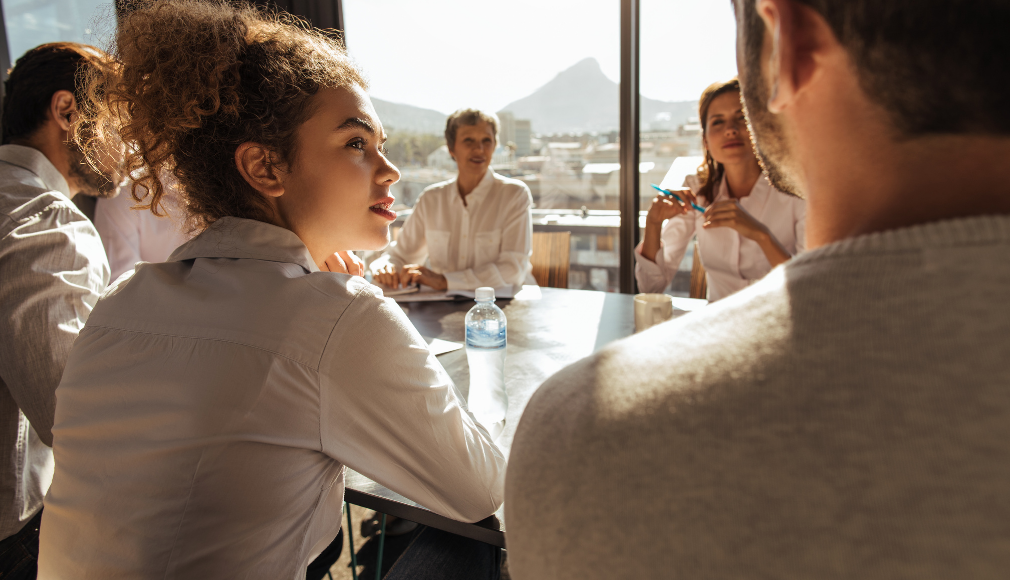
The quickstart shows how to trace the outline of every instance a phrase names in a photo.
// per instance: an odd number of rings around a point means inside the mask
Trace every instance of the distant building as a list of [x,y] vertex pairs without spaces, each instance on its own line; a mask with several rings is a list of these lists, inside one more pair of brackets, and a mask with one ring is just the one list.
[[675,126],[672,113],[668,111],[666,112],[661,112],[656,114],[649,126],[649,131],[668,131],[673,130]]
[[520,157],[528,156],[533,153],[531,145],[532,134],[530,120],[516,119],[513,113],[508,110],[497,113],[500,122],[499,135],[499,145],[505,146],[511,143],[515,145],[515,156]]
[[532,155],[531,139],[532,141],[531,120],[514,120],[514,130],[512,142],[516,145],[516,155],[520,157]]
[[513,113],[508,111],[497,112],[500,123],[498,141],[500,145],[506,145],[509,143],[515,143],[515,118]]
[[456,163],[451,156],[446,145],[443,145],[428,155],[426,162],[427,167],[437,169],[452,171],[458,170]]
[[515,151],[512,146],[506,145],[505,146],[499,145],[494,152],[492,157],[491,168],[497,172],[508,175],[515,171],[517,167]]
[[702,131],[702,127],[698,117],[690,117],[685,124],[681,125],[678,129],[679,136],[686,137],[700,137]]

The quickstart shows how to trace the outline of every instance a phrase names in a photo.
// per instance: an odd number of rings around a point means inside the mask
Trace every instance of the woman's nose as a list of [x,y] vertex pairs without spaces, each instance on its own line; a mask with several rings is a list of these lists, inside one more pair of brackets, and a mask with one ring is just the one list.
[[398,168],[393,163],[383,156],[383,162],[378,173],[378,183],[384,183],[391,180],[391,183],[395,183],[400,180],[401,174]]

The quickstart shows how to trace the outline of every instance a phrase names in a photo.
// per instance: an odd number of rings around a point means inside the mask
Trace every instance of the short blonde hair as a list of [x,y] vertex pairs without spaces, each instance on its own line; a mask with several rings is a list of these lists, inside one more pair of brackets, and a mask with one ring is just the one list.
[[463,125],[469,126],[473,126],[483,121],[491,125],[493,130],[496,144],[498,140],[500,122],[495,113],[489,113],[475,109],[460,109],[449,116],[446,123],[445,136],[448,149],[452,151],[454,147],[458,128]]

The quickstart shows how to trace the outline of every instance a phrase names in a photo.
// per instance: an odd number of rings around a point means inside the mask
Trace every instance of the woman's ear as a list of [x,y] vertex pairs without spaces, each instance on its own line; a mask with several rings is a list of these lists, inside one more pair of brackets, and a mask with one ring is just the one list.
[[285,193],[283,182],[283,170],[280,166],[279,159],[275,152],[257,143],[247,142],[238,146],[235,153],[235,161],[238,171],[251,187],[268,198],[278,198]]

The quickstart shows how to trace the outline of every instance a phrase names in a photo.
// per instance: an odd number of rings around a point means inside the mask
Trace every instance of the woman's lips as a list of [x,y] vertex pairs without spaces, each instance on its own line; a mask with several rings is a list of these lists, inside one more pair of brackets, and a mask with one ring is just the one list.
[[369,210],[381,216],[390,221],[394,221],[398,218],[396,213],[381,206],[374,206],[369,208]]
[[742,147],[743,143],[739,141],[733,141],[735,142],[730,142],[723,145],[723,149]]
[[387,197],[369,207],[369,210],[391,221],[396,220],[397,214],[389,209],[395,200],[393,197]]

